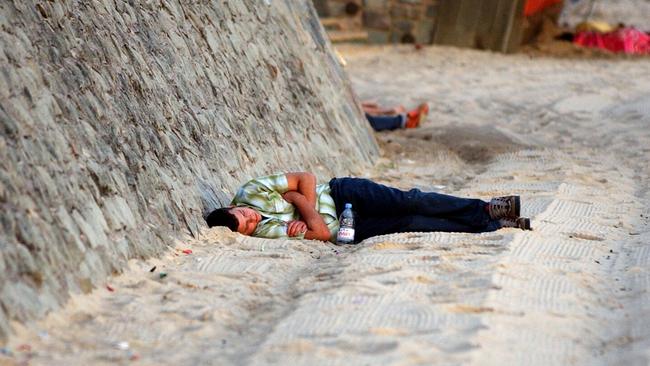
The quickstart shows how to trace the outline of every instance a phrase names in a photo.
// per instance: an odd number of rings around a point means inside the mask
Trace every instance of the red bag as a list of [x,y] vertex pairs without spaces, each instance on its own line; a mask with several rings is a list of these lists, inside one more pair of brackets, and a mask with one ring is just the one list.
[[647,34],[634,28],[622,28],[615,31],[607,33],[587,32],[578,32],[574,39],[574,43],[582,46],[599,48],[615,52],[623,52],[627,54],[631,54],[650,55],[650,36]]

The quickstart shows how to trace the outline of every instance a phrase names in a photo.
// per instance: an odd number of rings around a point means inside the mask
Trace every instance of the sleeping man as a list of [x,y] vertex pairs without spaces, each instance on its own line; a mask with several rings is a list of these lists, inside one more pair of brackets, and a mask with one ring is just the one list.
[[514,227],[531,231],[530,219],[520,216],[520,196],[495,197],[488,202],[478,199],[464,198],[413,189],[406,191],[376,183],[368,179],[356,178],[334,178],[325,184],[317,184],[314,174],[303,172],[293,172],[266,176],[251,180],[239,188],[230,206],[216,209],[205,218],[209,227],[224,226],[245,235],[267,238],[300,238],[334,242],[339,227],[338,218],[347,203],[351,203],[355,213],[355,238],[357,242],[373,236],[404,232],[468,232],[475,233],[495,231],[503,227]]

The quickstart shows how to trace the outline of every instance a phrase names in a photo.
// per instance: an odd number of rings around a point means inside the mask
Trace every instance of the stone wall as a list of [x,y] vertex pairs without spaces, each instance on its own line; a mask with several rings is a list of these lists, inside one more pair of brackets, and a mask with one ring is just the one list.
[[413,43],[428,44],[432,43],[437,13],[438,0],[365,0],[363,21],[365,27],[368,31],[369,41],[373,43]]
[[107,275],[120,272],[129,259],[158,255],[184,233],[199,234],[204,225],[201,214],[226,202],[239,184],[252,176],[294,169],[312,170],[323,179],[369,165],[378,153],[375,141],[356,103],[347,78],[332,54],[310,0],[244,0],[187,2],[182,0],[124,1],[55,1],[17,0],[0,4],[0,227],[0,337],[10,333],[9,321],[23,321],[40,316],[63,303],[71,292],[86,292],[104,283]]
[[361,16],[363,28],[368,32],[368,42],[373,43],[415,43],[428,44],[432,43],[436,24],[438,0],[314,0],[321,17],[346,17],[346,6],[351,3],[357,3],[361,8]]

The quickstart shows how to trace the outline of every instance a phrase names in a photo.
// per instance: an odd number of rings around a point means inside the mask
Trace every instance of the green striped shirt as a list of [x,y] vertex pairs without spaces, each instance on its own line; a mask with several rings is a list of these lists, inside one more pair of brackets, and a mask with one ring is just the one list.
[[[300,219],[299,212],[294,206],[283,199],[282,194],[288,191],[288,181],[285,174],[275,174],[251,180],[239,188],[231,204],[240,207],[250,207],[259,212],[263,217],[252,235],[257,237],[272,238],[287,238],[287,222]],[[331,195],[329,184],[321,184],[316,187],[316,209],[330,230],[330,241],[334,240],[339,228],[339,224],[336,214],[336,207]],[[301,234],[295,238],[302,239],[305,234]]]

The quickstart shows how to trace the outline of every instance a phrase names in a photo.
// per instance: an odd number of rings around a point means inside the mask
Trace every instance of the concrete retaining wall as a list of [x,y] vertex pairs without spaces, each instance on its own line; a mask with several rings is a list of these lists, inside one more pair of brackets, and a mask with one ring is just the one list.
[[354,3],[360,6],[361,10],[359,15],[363,28],[368,34],[368,42],[380,44],[385,43],[411,43],[432,44],[438,13],[439,0],[313,0],[321,17],[346,18],[350,16],[346,11],[346,5]]
[[347,79],[330,50],[309,0],[245,0],[188,2],[180,0],[128,1],[42,1],[22,0],[0,4],[0,244],[0,338],[10,333],[9,321],[33,319],[62,304],[71,292],[88,291],[124,267],[128,259],[159,255],[174,239],[187,232],[197,235],[203,226],[202,213],[224,203],[243,180],[265,173],[297,169],[312,170],[323,178],[368,165],[378,153],[375,141],[355,102]]

